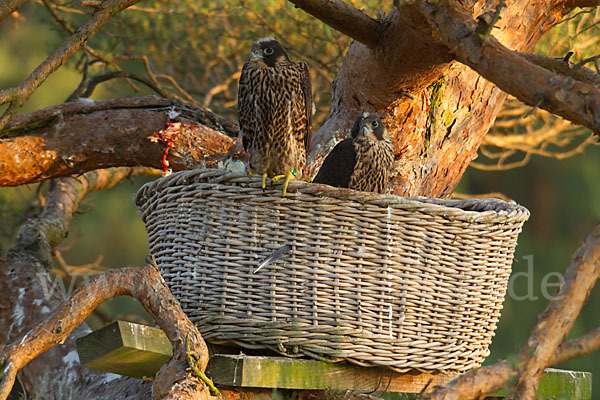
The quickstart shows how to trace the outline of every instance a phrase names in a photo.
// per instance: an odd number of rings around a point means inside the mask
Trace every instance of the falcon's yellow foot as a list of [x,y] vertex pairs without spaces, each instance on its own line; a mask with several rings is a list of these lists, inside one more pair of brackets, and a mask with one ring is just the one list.
[[312,182],[313,178],[309,177],[303,177],[301,178],[296,178],[299,180],[306,182]]
[[294,174],[291,171],[284,175],[278,175],[272,178],[272,181],[275,183],[279,181],[280,180],[285,178],[283,186],[283,190],[282,195],[284,198],[286,195],[288,186],[290,181],[294,178]]
[[256,171],[254,169],[250,168],[248,168],[247,171],[249,176],[252,176]]
[[262,189],[265,189],[266,187],[267,172],[264,172],[262,176]]

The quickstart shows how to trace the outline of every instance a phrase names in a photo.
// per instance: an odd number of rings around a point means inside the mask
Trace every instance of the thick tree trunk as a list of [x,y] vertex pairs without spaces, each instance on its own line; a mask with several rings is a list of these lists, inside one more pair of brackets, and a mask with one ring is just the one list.
[[[332,146],[331,138],[344,136],[353,120],[358,114],[365,111],[382,113],[395,145],[396,157],[394,185],[396,194],[407,196],[447,197],[451,195],[470,161],[476,157],[478,148],[500,109],[506,95],[467,66],[453,62],[447,46],[434,37],[432,30],[418,9],[418,3],[400,6],[386,17],[381,43],[372,49],[356,41],[352,43],[333,85],[333,96],[330,116],[313,138],[314,168]],[[509,0],[491,34],[512,50],[529,51],[546,31],[556,23],[567,10],[561,1],[533,0]],[[499,1],[462,1],[472,8],[475,16],[494,10]]]

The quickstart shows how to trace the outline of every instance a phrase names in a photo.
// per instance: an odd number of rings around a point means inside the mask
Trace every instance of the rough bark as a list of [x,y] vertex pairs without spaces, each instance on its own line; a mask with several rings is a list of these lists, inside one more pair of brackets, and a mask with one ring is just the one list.
[[67,103],[15,118],[2,133],[5,138],[0,138],[0,186],[18,185],[40,181],[49,178],[83,173],[91,170],[115,166],[135,166],[140,165],[162,169],[162,160],[166,150],[165,140],[158,140],[159,131],[171,136],[173,146],[168,152],[168,163],[173,170],[189,169],[202,166],[211,166],[232,156],[243,158],[244,154],[240,144],[236,146],[233,139],[222,133],[237,134],[237,126],[205,110],[181,105],[178,109],[182,114],[174,120],[182,124],[167,126],[169,112],[175,105],[169,100],[152,96],[135,99],[126,99],[94,102],[82,101]]
[[589,354],[600,349],[600,327],[591,331],[582,337],[570,340],[561,344],[551,360],[549,365],[557,365],[569,360],[581,357]]
[[451,0],[432,2],[421,2],[421,9],[430,23],[439,33],[460,62],[471,67],[483,77],[494,83],[503,90],[514,95],[519,100],[533,107],[538,107],[569,120],[576,124],[588,127],[596,133],[600,135],[600,90],[567,76],[556,74],[544,68],[529,62],[504,46],[492,36],[483,38],[477,31],[478,25],[470,13]]
[[[417,3],[400,5],[385,18],[383,35],[379,45],[372,50],[358,42],[353,42],[334,81],[331,115],[314,136],[312,154],[316,161],[311,166],[314,170],[334,143],[331,138],[344,136],[355,116],[364,111],[379,112],[383,114],[396,148],[395,193],[401,195],[416,195],[446,197],[451,194],[470,161],[476,157],[477,149],[498,113],[506,95],[493,84],[485,80],[467,66],[455,63],[449,49],[427,23]],[[536,0],[532,1],[513,0],[507,2],[493,35],[509,49],[528,52],[544,33],[568,11],[559,1]],[[495,10],[498,1],[462,1],[475,16]]]
[[9,15],[16,11],[19,8],[24,5],[27,1],[28,0],[8,0],[1,3],[0,4],[0,22]]
[[331,0],[327,1],[313,0],[289,0],[300,8],[353,39],[357,40],[370,48],[375,47],[379,42],[382,26],[379,21],[373,19],[360,10],[358,10],[341,0]]
[[583,67],[579,68],[574,68],[574,64],[564,59],[556,58],[552,58],[537,54],[521,53],[516,53],[521,57],[534,64],[551,71],[557,73],[572,77],[574,79],[597,87],[600,86],[600,75],[596,72],[588,68]]

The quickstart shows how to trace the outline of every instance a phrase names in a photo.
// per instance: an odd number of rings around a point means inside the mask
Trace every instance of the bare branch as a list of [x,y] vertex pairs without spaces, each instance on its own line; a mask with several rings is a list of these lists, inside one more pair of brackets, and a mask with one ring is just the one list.
[[565,283],[560,287],[534,328],[528,340],[527,346],[522,349],[521,358],[526,361],[520,367],[519,380],[517,386],[516,398],[533,399],[537,385],[545,367],[549,364],[557,349],[573,324],[596,281],[600,272],[600,225],[597,225],[574,255],[571,264],[564,274]]
[[[4,294],[3,309],[13,311],[0,313],[0,325],[8,327],[0,337],[0,343],[19,340],[36,327],[35,318],[24,318],[24,314],[34,316],[42,316],[65,301],[60,290],[55,290],[47,273],[52,264],[51,249],[57,245],[67,234],[71,220],[81,201],[87,192],[107,188],[131,175],[137,168],[118,168],[90,172],[76,178],[67,178],[54,181],[48,194],[46,203],[38,217],[30,219],[20,227],[17,236],[17,243],[10,248],[5,260],[0,260],[0,292]],[[54,347],[27,365],[21,375],[24,384],[35,397],[42,397],[46,391],[60,393],[65,398],[87,398],[110,399],[109,391],[100,384],[105,374],[93,371],[86,371],[86,377],[81,372],[82,366],[70,361],[75,353],[75,340],[71,335],[62,345]],[[124,399],[130,399],[132,394],[143,394],[150,390],[148,386],[127,378],[122,378],[113,382]],[[60,369],[62,377],[71,383],[61,388],[61,380],[52,374],[54,369]],[[76,328],[78,336],[90,331],[85,326],[81,325]],[[90,385],[84,384],[86,378],[91,380],[86,382],[97,382]],[[8,370],[12,367],[8,364],[4,364]]]
[[311,0],[289,0],[296,6],[327,24],[342,33],[364,44],[369,48],[373,48],[379,44],[382,27],[381,23],[358,10],[341,0],[331,0],[327,1]]
[[[66,176],[96,169],[117,166],[142,166],[161,168],[167,146],[159,140],[154,142],[150,139],[168,136],[172,141],[168,157],[169,164],[175,170],[187,169],[205,165],[211,166],[230,157],[245,158],[243,150],[238,142],[220,132],[235,134],[238,129],[236,125],[208,111],[151,96],[142,98],[101,101],[77,101],[53,107],[15,118],[9,126],[11,137],[0,139],[0,186],[16,185],[43,180],[51,177]],[[166,124],[169,120],[168,113],[176,104],[180,114],[175,124]],[[32,129],[36,123],[40,128]]]
[[[63,27],[63,28],[72,35],[76,32],[67,22],[67,21],[60,16],[53,5],[49,0],[42,0],[42,2],[48,10],[57,23]],[[113,60],[104,56],[97,51],[93,48],[88,45],[85,45],[84,48],[86,52],[108,65],[112,66],[118,71],[122,71],[118,64]],[[134,91],[138,91],[138,88],[128,79],[127,81]],[[56,8],[60,8],[57,5]]]
[[[84,195],[89,192],[109,188],[126,178],[133,175],[148,172],[144,169],[124,167],[104,170],[93,171],[77,178],[67,178],[53,182],[51,190],[55,193],[48,197],[46,205],[38,218],[29,220],[21,226],[16,236],[15,243],[8,252],[7,256],[8,260],[16,254],[25,254],[36,259],[42,260],[45,265],[52,265],[49,250],[59,244],[67,234],[70,221]],[[43,238],[41,244],[39,238]]]
[[69,58],[77,51],[84,46],[87,42],[109,19],[122,10],[139,1],[140,0],[108,0],[102,3],[102,8],[98,9],[88,20],[85,24],[80,27],[70,39],[39,65],[23,83],[18,87],[0,91],[0,104],[11,103],[0,119],[0,130],[7,124],[10,119],[49,75],[55,71]]
[[0,22],[9,15],[16,11],[19,8],[24,5],[27,1],[28,0],[8,0],[6,1],[0,2]]
[[529,62],[554,72],[570,76],[579,81],[595,86],[600,86],[600,76],[594,71],[590,69],[582,67],[575,68],[574,64],[564,60],[565,59],[558,59],[536,54],[524,53],[517,52],[517,54],[524,58]]
[[443,0],[438,2],[429,1],[421,3],[420,9],[455,55],[457,60],[467,65],[506,92],[513,95],[521,101],[531,106],[537,106],[571,121],[576,124],[588,127],[596,133],[600,133],[600,90],[594,87],[555,73],[533,64],[508,49],[493,37],[482,40],[477,33],[478,26],[469,12],[459,7],[455,1]]
[[425,400],[464,400],[479,399],[492,392],[501,388],[507,382],[518,373],[508,361],[504,360],[491,365],[480,367],[460,376],[449,383],[417,398]]

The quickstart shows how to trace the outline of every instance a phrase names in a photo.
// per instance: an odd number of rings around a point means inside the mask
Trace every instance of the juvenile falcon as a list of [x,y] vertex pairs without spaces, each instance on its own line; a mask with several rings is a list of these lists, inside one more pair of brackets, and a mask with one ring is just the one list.
[[239,79],[238,92],[238,117],[241,130],[243,145],[248,155],[250,171],[262,174],[262,187],[265,188],[267,175],[275,181],[285,178],[282,195],[285,196],[289,182],[293,177],[302,173],[311,136],[312,98],[310,77],[307,64],[301,61],[292,61],[277,40],[270,38],[263,38],[254,43],[249,60],[244,65]]
[[394,149],[391,137],[379,117],[373,114],[365,113],[356,119],[349,137],[336,145],[326,158],[313,182],[327,184],[332,186],[348,188],[361,191],[385,193],[388,189],[394,160]]

